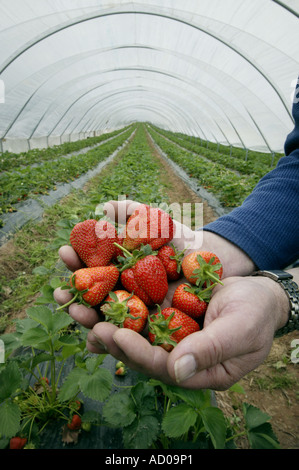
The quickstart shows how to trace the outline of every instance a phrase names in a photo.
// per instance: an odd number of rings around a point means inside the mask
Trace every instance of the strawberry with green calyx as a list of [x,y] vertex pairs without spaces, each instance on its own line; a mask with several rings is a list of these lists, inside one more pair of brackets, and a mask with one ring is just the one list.
[[179,252],[175,246],[171,243],[170,245],[165,245],[158,250],[158,256],[161,260],[167,273],[167,277],[169,281],[174,281],[179,279],[181,275],[181,268],[182,262],[184,255],[185,250]]
[[141,246],[140,250],[135,250],[131,253],[123,247],[117,246],[121,248],[124,254],[124,257],[118,257],[120,264],[119,269],[121,274],[120,279],[124,289],[131,293],[133,292],[138,297],[148,306],[152,306],[162,303],[168,291],[168,284],[166,271],[161,261],[149,245]]
[[94,219],[89,219],[75,225],[70,234],[70,241],[72,246],[80,258],[86,265],[88,267],[107,266],[115,255],[115,249],[114,242],[118,239],[116,230],[114,226],[106,220],[102,219],[98,221]]
[[223,268],[217,255],[211,252],[205,251],[195,251],[184,257],[182,264],[182,269],[185,276],[188,282],[199,287],[203,287],[204,286],[208,287],[214,283],[218,283],[223,284],[220,280],[222,276],[223,272]]
[[198,323],[192,318],[178,309],[171,307],[165,308],[162,310],[159,305],[157,313],[153,314],[149,317],[149,339],[152,344],[161,346],[164,349],[169,352],[181,341],[190,334],[200,330]]
[[127,372],[125,364],[122,361],[118,361],[116,364],[115,369],[116,367],[115,374],[115,375],[122,376],[126,375]]
[[148,309],[144,302],[135,295],[124,290],[117,290],[113,292],[110,292],[103,305],[101,308],[101,312],[105,315],[105,320],[114,324],[122,328],[128,328],[140,333],[145,328],[149,313]]
[[203,290],[193,285],[187,283],[183,283],[177,287],[174,293],[172,300],[172,307],[176,308],[182,311],[191,317],[197,319],[203,316],[207,309],[211,296],[212,290],[215,284],[213,284],[207,288]]
[[172,240],[175,232],[175,228],[173,220],[168,213],[159,208],[155,208],[145,204],[140,204],[129,218],[121,238],[123,239],[122,243],[123,247],[130,251],[140,247],[143,243],[143,245],[149,244],[153,250],[159,249],[162,246]]
[[84,305],[88,307],[99,305],[113,288],[114,288],[119,277],[119,272],[116,266],[110,265],[112,266],[104,266],[89,268],[82,268],[74,272],[70,280],[68,285],[62,286],[62,289],[69,289],[70,293],[74,294],[73,298],[68,302],[57,309],[60,310],[67,307],[74,302]]

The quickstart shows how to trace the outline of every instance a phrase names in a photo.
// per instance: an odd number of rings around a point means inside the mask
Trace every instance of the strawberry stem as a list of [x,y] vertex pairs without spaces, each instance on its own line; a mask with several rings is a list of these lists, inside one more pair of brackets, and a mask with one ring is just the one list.
[[70,301],[56,309],[57,311],[60,310],[61,310],[67,307],[73,303],[77,299],[79,295],[79,290]]
[[130,252],[124,247],[115,242],[114,241],[114,245],[120,249],[129,256],[131,257],[133,256],[131,252]]

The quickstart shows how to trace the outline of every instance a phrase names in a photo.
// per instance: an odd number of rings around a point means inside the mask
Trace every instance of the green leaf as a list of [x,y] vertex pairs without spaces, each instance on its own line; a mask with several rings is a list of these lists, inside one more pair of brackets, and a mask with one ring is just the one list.
[[16,333],[9,333],[1,335],[1,339],[4,343],[5,351],[5,357],[7,357],[15,350],[19,347],[20,347],[20,334]]
[[103,362],[103,361],[107,355],[108,354],[102,354],[94,357],[87,358],[86,363],[86,367],[87,371],[91,374],[93,374]]
[[162,428],[165,434],[169,437],[173,438],[177,438],[188,432],[191,427],[194,426],[198,417],[198,413],[192,407],[185,403],[183,403],[171,408],[166,414],[162,422]]
[[99,425],[101,422],[101,418],[100,414],[94,411],[94,410],[90,410],[85,412],[84,413],[82,416],[82,422],[87,423],[91,423]]
[[138,382],[131,390],[131,395],[133,396],[133,400],[135,404],[136,410],[139,414],[144,415],[152,414],[155,410],[155,393],[153,387],[144,382]]
[[51,270],[47,268],[44,266],[39,266],[33,269],[33,273],[37,275],[46,275],[51,273]]
[[211,406],[211,390],[201,390],[185,389],[178,387],[170,386],[170,388],[176,396],[190,405],[196,408],[201,409]]
[[46,285],[42,287],[40,291],[41,295],[38,297],[37,298],[35,302],[35,305],[40,305],[52,303],[54,302],[54,299],[53,294],[54,290],[50,285]]
[[247,429],[250,430],[267,422],[271,417],[256,407],[247,403],[243,403],[243,409],[244,417]]
[[131,425],[127,426],[123,431],[124,448],[129,449],[148,449],[157,438],[159,433],[160,428],[158,419],[153,416],[142,416],[134,420]]
[[0,407],[0,434],[8,438],[12,437],[19,431],[20,425],[21,413],[19,407],[15,404],[9,401],[5,401]]
[[34,306],[36,307],[31,307],[26,310],[27,315],[33,320],[42,325],[48,330],[52,324],[52,312],[48,307],[42,306]]
[[50,325],[49,326],[49,332],[53,334],[54,334],[70,325],[73,321],[73,320],[66,312],[60,311],[60,312],[53,314],[51,312],[52,317],[52,321]]
[[49,337],[47,332],[43,329],[39,328],[32,328],[25,331],[21,338],[21,342],[23,346],[31,346],[35,348],[37,348],[49,350],[49,348],[46,344],[47,341],[49,341]]
[[211,438],[214,448],[221,449],[225,448],[226,434],[227,428],[225,419],[223,413],[219,408],[213,407],[204,408],[200,413],[202,419],[205,427]]
[[78,343],[78,339],[72,335],[70,334],[66,334],[59,336],[59,337],[57,341],[63,345],[77,345]]
[[60,351],[61,357],[58,359],[57,357],[57,360],[60,360],[66,359],[71,356],[73,356],[77,353],[79,353],[81,352],[81,348],[80,348],[77,343],[76,345],[68,345],[62,347],[61,352]]
[[272,429],[271,424],[267,422],[259,426],[248,431],[248,438],[252,449],[279,449],[280,447],[279,442],[277,438]]
[[233,385],[229,388],[229,391],[235,392],[236,393],[245,394],[245,391],[243,387],[238,383],[237,383]]
[[43,362],[46,362],[51,360],[55,357],[47,353],[41,352],[43,353],[37,354],[37,355],[32,357],[23,363],[22,364],[23,367],[29,367],[33,369],[35,367],[39,364]]
[[[103,401],[108,397],[111,391],[113,378],[109,370],[102,368],[100,368],[91,375],[87,374],[89,373],[82,374],[79,380],[79,386],[83,394],[88,397],[94,400]],[[86,372],[83,369],[82,372]]]
[[85,371],[79,368],[73,368],[66,378],[63,383],[59,390],[58,397],[59,401],[65,401],[70,400],[75,396],[76,396],[79,391],[79,385],[78,383],[81,376],[82,372],[85,373]]
[[50,287],[54,290],[59,287],[60,287],[61,283],[61,279],[58,277],[53,277],[50,281]]
[[16,363],[10,363],[0,372],[0,402],[10,397],[12,393],[14,393],[16,389],[20,387],[22,379],[22,376]]
[[109,425],[120,427],[127,426],[131,424],[134,420],[136,416],[134,403],[130,396],[128,391],[122,391],[109,397],[103,408],[103,416]]

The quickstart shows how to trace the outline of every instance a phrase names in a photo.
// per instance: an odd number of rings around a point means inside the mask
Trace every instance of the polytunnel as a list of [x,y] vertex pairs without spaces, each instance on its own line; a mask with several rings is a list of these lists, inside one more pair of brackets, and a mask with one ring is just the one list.
[[[201,449],[299,449],[298,360],[299,298],[299,207],[298,203],[299,163],[299,0],[0,0],[0,449],[98,449],[97,459],[106,465],[201,464]],[[22,466],[28,453],[20,453]]]
[[0,134],[1,150],[21,151],[79,139],[140,121],[152,123],[158,127],[199,137],[208,141],[268,152],[282,152],[285,138],[292,128],[291,104],[298,73],[299,49],[298,0],[281,1],[259,0],[198,0],[137,1],[56,1],[13,0],[1,2],[0,35],[1,42],[0,71],[2,94],[0,105]]

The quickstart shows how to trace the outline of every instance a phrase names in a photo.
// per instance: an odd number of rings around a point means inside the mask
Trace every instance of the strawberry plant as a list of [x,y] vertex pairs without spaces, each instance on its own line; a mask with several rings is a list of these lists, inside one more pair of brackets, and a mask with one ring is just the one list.
[[20,168],[5,172],[0,174],[0,184],[3,188],[0,198],[0,206],[2,211],[6,212],[14,207],[12,206],[24,198],[24,193],[28,197],[34,197],[39,194],[48,194],[50,189],[55,189],[57,183],[65,183],[73,180],[97,165],[117,149],[131,134],[133,130],[130,129],[119,136],[114,137],[112,140],[83,154],[76,155],[66,161],[65,159],[60,159],[53,162],[49,161],[38,167],[30,167]]
[[[77,397],[80,392],[89,398],[103,400],[109,396],[112,384],[112,375],[107,369],[100,367],[105,356],[89,357],[85,348],[85,330],[72,329],[73,321],[66,312],[53,313],[47,306],[35,306],[28,309],[26,319],[16,321],[16,332],[2,335],[5,346],[6,359],[0,370],[0,433],[2,437],[2,445],[7,445],[10,438],[19,435],[31,442],[38,442],[42,432],[50,422],[58,420],[67,424],[75,411],[78,415]],[[61,385],[61,380],[67,360],[73,357],[75,366]]]
[[111,395],[106,401],[103,408],[103,425],[113,428],[117,427],[121,429],[124,448],[129,449],[227,449],[236,448],[235,440],[242,435],[247,437],[253,449],[270,448],[279,448],[279,444],[269,421],[270,417],[251,405],[244,403],[244,421],[238,429],[234,430],[229,421],[218,407],[213,402],[211,390],[191,390],[165,384],[157,380],[141,380],[136,384]]

